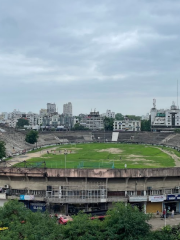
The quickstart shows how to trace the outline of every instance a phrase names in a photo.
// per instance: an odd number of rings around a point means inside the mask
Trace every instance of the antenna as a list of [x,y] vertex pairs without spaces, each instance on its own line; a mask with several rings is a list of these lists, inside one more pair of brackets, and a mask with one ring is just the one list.
[[156,108],[156,99],[153,99],[153,107]]
[[178,79],[177,82],[177,109],[179,109],[178,102]]

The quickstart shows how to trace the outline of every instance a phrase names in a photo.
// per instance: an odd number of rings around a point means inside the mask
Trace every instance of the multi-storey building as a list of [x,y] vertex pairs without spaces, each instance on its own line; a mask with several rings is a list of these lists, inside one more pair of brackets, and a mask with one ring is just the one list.
[[73,103],[69,102],[68,103],[63,105],[63,114],[65,115],[72,116],[72,104]]
[[43,211],[47,209],[55,213],[73,214],[80,210],[84,211],[105,210],[111,208],[113,202],[128,202],[134,206],[137,206],[146,213],[156,213],[157,211],[162,212],[164,208],[180,213],[180,183],[179,178],[180,172],[180,168],[136,169],[64,169],[30,168],[22,168],[20,172],[18,168],[10,168],[0,167],[0,182],[1,186],[0,199],[0,207],[9,199],[17,199],[25,204],[29,209],[33,206]]
[[111,110],[107,110],[106,113],[101,114],[102,117],[112,118],[115,119],[115,112],[111,112]]
[[132,120],[127,119],[123,120],[118,120],[114,121],[113,126],[113,130],[116,131],[141,131],[141,121],[139,120]]
[[170,108],[171,109],[157,109],[156,106],[156,102],[154,99],[153,107],[151,110],[151,127],[152,131],[168,130],[172,130],[176,128],[180,128],[180,110],[178,106],[176,106],[174,102],[172,104]]
[[47,114],[51,114],[56,112],[56,104],[54,103],[55,104],[49,103],[47,103]]
[[70,130],[73,127],[74,123],[73,117],[66,115],[61,114],[63,115],[61,115],[55,114],[51,116],[43,116],[42,125],[44,127],[52,127],[57,128],[59,126],[63,126],[65,128]]
[[100,116],[99,112],[93,111],[95,112],[90,112],[90,114],[81,119],[80,124],[81,124],[86,127],[92,130],[99,130],[104,129],[104,121],[103,123],[104,117]]

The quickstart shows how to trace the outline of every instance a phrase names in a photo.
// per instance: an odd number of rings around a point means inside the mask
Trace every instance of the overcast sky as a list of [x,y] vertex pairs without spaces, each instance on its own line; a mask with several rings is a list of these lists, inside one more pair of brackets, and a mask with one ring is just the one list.
[[46,108],[46,102],[56,103],[60,114],[63,110],[63,104],[67,102],[73,102],[73,114],[86,113],[95,108],[102,113],[108,109],[125,114],[131,114],[142,115],[148,113],[152,105],[153,97],[157,100],[157,108],[168,108],[172,102],[177,100],[176,95],[177,78],[180,83],[180,0],[174,0],[97,0],[10,0],[0,0],[0,112],[9,112],[15,110],[39,112],[40,108]]

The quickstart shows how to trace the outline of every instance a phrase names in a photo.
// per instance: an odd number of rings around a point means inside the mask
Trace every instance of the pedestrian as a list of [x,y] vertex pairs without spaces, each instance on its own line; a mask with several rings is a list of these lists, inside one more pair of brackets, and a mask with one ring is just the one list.
[[172,219],[174,216],[174,210],[172,210],[171,215]]
[[166,218],[166,209],[164,209],[163,212],[163,218]]
[[157,215],[159,215],[159,211],[157,209]]

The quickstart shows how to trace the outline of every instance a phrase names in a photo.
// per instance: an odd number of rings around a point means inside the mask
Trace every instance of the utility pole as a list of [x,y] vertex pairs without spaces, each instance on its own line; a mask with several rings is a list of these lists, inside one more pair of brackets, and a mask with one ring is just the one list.
[[67,152],[64,153],[65,157],[65,170],[66,168],[66,158]]

